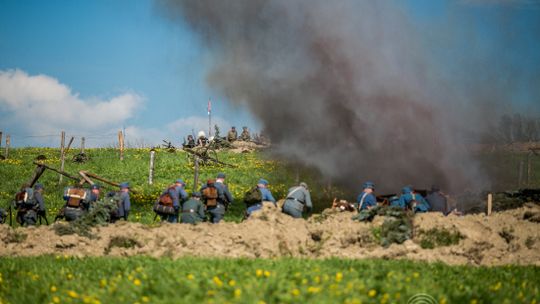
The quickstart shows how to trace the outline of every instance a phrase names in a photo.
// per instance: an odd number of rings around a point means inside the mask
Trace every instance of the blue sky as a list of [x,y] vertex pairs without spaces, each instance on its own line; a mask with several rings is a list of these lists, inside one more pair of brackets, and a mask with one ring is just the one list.
[[[205,84],[208,55],[190,30],[163,17],[152,0],[37,1],[0,0],[0,80],[4,81],[4,99],[10,98],[9,102],[0,103],[0,131],[12,134],[14,145],[57,145],[57,136],[25,137],[29,135],[53,135],[64,129],[70,134],[93,138],[89,144],[105,144],[114,142],[114,133],[121,128],[127,128],[127,135],[133,144],[155,144],[166,138],[177,142],[192,129],[206,128],[206,103],[210,96],[213,102],[213,115],[225,132],[232,125],[247,125],[256,132],[262,127],[245,109],[232,105]],[[538,90],[530,87],[540,87],[540,36],[538,24],[540,10],[537,1],[490,0],[426,1],[401,2],[412,17],[413,22],[437,58],[448,58],[433,64],[440,64],[450,82],[470,76],[461,74],[450,62],[463,57],[461,52],[473,53],[468,58],[485,59],[490,62],[489,67],[501,75],[496,80],[504,84],[503,74],[512,69],[519,71],[511,74],[522,79],[513,92],[514,100],[525,108],[538,105]],[[441,31],[449,23],[471,23],[440,36]],[[449,50],[444,47],[450,40],[463,41],[463,48]],[[506,14],[518,15],[519,22],[513,22],[509,29],[504,22]],[[100,117],[98,126],[90,123],[96,116]],[[50,107],[55,110],[40,110],[40,105]],[[500,40],[504,35],[511,44]],[[40,100],[40,93],[47,97]]]
[[[129,1],[23,1],[1,0],[0,5],[0,70],[19,69],[31,76],[44,74],[67,86],[83,100],[89,102],[96,98],[104,101],[129,91],[144,99],[131,115],[117,125],[109,124],[111,131],[119,126],[136,126],[141,136],[152,137],[166,125],[180,119],[191,118],[190,122],[200,125],[198,118],[206,120],[207,98],[212,97],[212,113],[215,118],[237,126],[248,125],[256,131],[260,128],[251,115],[244,110],[230,105],[220,96],[205,85],[205,53],[191,34],[176,24],[172,24],[160,15],[152,1],[145,0]],[[14,144],[33,144],[34,138],[16,140],[16,135],[43,134],[41,130],[28,130],[17,125],[8,125],[6,119],[0,121],[0,130],[14,134]],[[89,136],[109,133],[101,129],[81,129],[65,124],[66,131]],[[180,133],[176,139],[174,132],[163,132],[163,137],[179,141]],[[191,128],[184,125],[187,121],[174,129],[191,133]],[[10,113],[0,103],[0,114],[3,118]],[[49,140],[45,138],[42,144],[47,144]],[[52,138],[54,146],[58,138]],[[52,130],[44,133],[57,133]],[[221,129],[229,128],[228,124]]]

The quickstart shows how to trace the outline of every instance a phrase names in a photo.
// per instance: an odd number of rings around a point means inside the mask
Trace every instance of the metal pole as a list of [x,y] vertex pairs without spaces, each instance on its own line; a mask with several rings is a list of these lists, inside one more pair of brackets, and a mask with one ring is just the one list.
[[153,183],[154,169],[155,151],[156,150],[152,149],[150,151],[150,160],[149,175],[148,182],[151,186]]

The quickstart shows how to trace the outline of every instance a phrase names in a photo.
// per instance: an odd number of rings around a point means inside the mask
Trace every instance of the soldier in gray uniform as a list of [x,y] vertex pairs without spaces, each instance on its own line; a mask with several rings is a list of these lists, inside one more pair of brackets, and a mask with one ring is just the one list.
[[293,187],[289,189],[286,199],[282,208],[282,212],[291,216],[295,218],[301,218],[303,211],[310,212],[312,208],[312,203],[310,195],[307,184],[302,182],[297,186]]
[[191,199],[190,199],[182,204],[181,219],[181,223],[185,223],[194,224],[201,222],[205,219],[205,212],[204,207],[200,199],[202,193],[198,192],[194,192],[192,195]]

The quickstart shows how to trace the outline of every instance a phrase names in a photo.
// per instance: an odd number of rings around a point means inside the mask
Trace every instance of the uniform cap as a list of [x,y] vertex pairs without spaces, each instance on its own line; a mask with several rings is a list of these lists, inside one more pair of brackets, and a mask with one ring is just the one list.
[[298,185],[306,189],[308,189],[308,185],[304,182],[302,182]]
[[411,193],[412,191],[412,187],[410,186],[406,186],[402,188],[402,193],[404,194]]
[[258,182],[258,184],[268,185],[268,181],[264,179],[261,178]]
[[225,173],[221,172],[217,174],[217,178],[224,178],[222,179],[226,178],[226,177]]
[[369,188],[370,189],[374,189],[375,187],[374,183],[369,181],[367,183],[366,181],[363,185],[364,190],[365,189]]
[[177,179],[175,182],[177,183],[184,184],[186,183],[181,179]]
[[129,184],[128,182],[124,182],[119,185],[120,189],[129,188],[130,188]]

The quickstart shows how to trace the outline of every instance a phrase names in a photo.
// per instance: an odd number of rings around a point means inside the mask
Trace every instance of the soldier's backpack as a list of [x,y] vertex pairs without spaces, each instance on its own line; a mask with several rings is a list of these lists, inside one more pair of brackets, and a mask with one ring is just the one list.
[[203,188],[202,194],[203,200],[204,200],[207,207],[213,207],[217,206],[218,190],[214,186],[210,186],[204,189]]
[[262,193],[258,187],[254,187],[246,192],[244,196],[244,203],[245,203],[247,207],[249,207],[253,205],[258,204],[262,202]]
[[32,188],[26,187],[28,188],[25,188],[21,191],[17,193],[15,197],[16,205],[18,207],[26,208],[30,208],[34,207],[37,203],[37,202],[34,197],[34,192]]
[[412,199],[408,203],[407,209],[414,211],[415,211],[416,207],[418,203],[416,199],[416,197],[415,193],[411,193]]
[[158,204],[161,205],[168,207],[173,207],[173,198],[169,193],[170,190],[174,190],[175,189],[174,185],[168,188],[166,192],[159,197]]
[[164,194],[162,194],[154,205],[153,211],[158,214],[161,215],[172,215],[177,213],[178,212],[174,209],[173,198],[169,193],[169,191],[175,189],[174,184],[167,189]]
[[67,206],[73,208],[80,208],[83,206],[82,205],[81,201],[86,199],[87,193],[86,189],[69,187],[65,189],[64,196],[67,200]]

